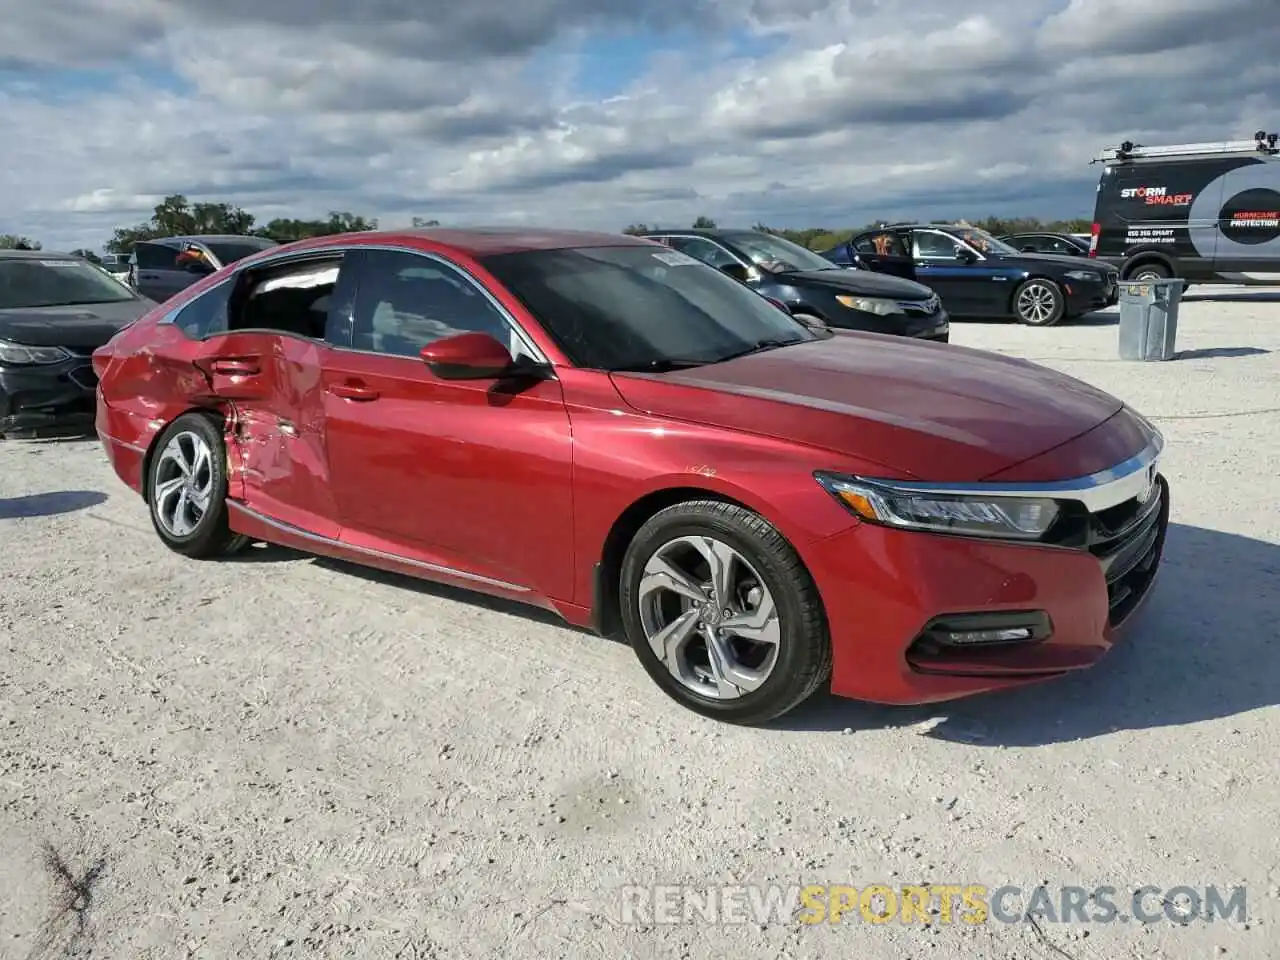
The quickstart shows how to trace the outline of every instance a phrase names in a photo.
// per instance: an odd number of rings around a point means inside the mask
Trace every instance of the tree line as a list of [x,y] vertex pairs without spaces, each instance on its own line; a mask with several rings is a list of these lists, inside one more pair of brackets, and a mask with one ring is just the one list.
[[[255,216],[232,202],[192,202],[179,193],[167,197],[155,207],[149,220],[131,226],[116,228],[104,247],[107,253],[128,254],[138,242],[169,236],[214,234],[258,236],[284,243],[314,237],[378,229],[378,220],[344,211],[332,211],[323,219],[274,218],[259,226]],[[997,235],[1022,232],[1088,232],[1092,223],[1086,219],[1056,220],[1047,221],[1028,217],[1009,218],[988,217],[964,222]],[[779,236],[816,251],[827,250],[865,229],[869,229],[886,221],[878,220],[861,227],[774,228],[762,223],[755,224],[753,229]],[[4,234],[0,236],[0,249],[41,249],[41,242],[20,235]],[[622,229],[623,233],[634,235],[667,228],[634,222]],[[715,229],[718,223],[708,216],[698,216],[692,223],[693,229]],[[413,228],[440,227],[439,220],[413,217]],[[81,249],[71,252],[97,262],[101,259],[93,251]]]

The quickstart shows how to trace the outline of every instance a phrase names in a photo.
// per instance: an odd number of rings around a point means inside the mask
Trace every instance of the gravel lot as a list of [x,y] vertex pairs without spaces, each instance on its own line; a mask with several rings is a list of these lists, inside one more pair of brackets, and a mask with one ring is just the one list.
[[[209,957],[991,958],[1280,957],[1280,792],[1277,781],[1280,709],[1280,293],[1196,287],[1184,304],[1177,363],[1135,364],[1116,360],[1114,312],[1066,327],[1038,331],[1005,324],[957,324],[957,342],[1024,355],[1114,391],[1166,431],[1174,523],[1158,590],[1127,642],[1091,673],[1037,688],[929,709],[887,709],[822,698],[768,731],[723,727],[679,709],[651,684],[626,647],[568,629],[538,613],[267,547],[220,565],[185,561],[160,547],[141,502],[116,481],[95,442],[0,442],[0,957]],[[872,925],[851,914],[838,926],[621,923],[619,888],[638,883],[914,884],[1113,885],[1121,903],[1136,888],[1247,884],[1248,923]]]

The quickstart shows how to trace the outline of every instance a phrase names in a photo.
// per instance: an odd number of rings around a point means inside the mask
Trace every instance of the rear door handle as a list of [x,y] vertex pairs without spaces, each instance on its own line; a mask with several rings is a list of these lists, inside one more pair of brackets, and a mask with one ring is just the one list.
[[334,384],[329,387],[329,392],[337,397],[348,400],[364,402],[376,400],[379,396],[379,392],[370,388],[354,384]]
[[238,358],[236,359],[215,359],[211,365],[212,373],[229,376],[243,376],[260,374],[261,368],[257,361],[249,358]]

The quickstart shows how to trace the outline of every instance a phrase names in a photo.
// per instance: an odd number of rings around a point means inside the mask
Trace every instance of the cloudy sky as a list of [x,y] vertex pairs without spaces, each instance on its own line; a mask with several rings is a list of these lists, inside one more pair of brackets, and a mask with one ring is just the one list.
[[1148,143],[1221,138],[1280,128],[1280,1],[1266,0],[646,0],[165,0],[12,0],[0,36],[0,109],[4,162],[0,167],[0,231],[36,236],[48,247],[99,246],[115,226],[140,221],[165,193],[236,202],[263,219],[351,210],[396,227],[419,215],[452,223],[528,222],[616,229],[632,221],[684,225],[703,212],[725,224],[856,225],[877,217],[1091,214],[1096,172],[1087,165],[1094,152],[1125,137]]

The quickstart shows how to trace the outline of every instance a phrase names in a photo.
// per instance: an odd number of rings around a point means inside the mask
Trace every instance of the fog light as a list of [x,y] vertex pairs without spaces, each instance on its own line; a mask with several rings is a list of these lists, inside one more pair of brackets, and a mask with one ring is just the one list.
[[946,635],[948,642],[956,644],[973,644],[1009,642],[1031,640],[1035,636],[1031,627],[1017,627],[1012,628],[993,630],[981,630],[950,632]]
[[1052,622],[1045,611],[1018,611],[952,613],[934,618],[926,626],[919,639],[943,647],[973,647],[985,645],[1040,642],[1052,635]]

